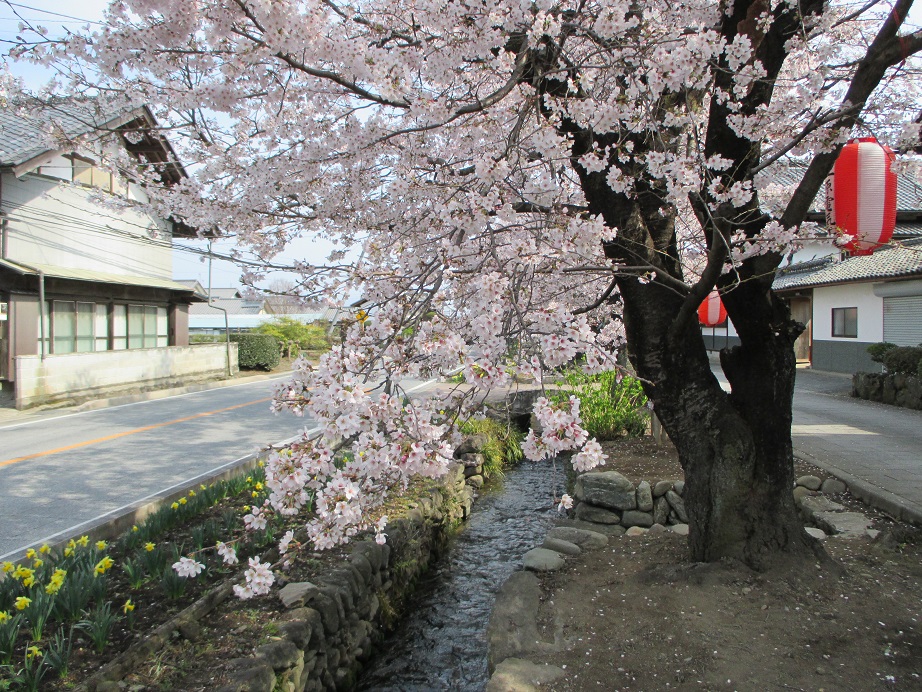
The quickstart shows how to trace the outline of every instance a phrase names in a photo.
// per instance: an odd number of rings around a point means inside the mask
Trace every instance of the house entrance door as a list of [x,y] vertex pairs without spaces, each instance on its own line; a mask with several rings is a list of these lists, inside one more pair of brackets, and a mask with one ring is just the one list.
[[790,298],[790,306],[792,318],[806,326],[805,330],[797,339],[794,345],[795,357],[798,362],[811,362],[812,331],[812,302],[811,298],[798,296]]

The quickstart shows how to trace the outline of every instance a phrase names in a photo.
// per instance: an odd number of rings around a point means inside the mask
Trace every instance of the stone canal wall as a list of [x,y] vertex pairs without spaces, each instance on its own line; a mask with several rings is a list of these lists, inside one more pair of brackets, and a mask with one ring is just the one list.
[[453,465],[441,488],[421,498],[405,517],[390,523],[387,528],[387,542],[380,545],[370,540],[357,543],[345,563],[325,573],[313,583],[290,583],[281,589],[279,596],[287,610],[283,620],[277,623],[278,639],[258,647],[254,656],[234,661],[231,667],[234,682],[221,692],[263,691],[305,692],[352,689],[363,664],[369,659],[375,646],[400,616],[400,606],[412,590],[417,579],[437,554],[450,530],[469,515],[474,496],[473,487],[483,483],[475,465],[466,467],[463,461]]

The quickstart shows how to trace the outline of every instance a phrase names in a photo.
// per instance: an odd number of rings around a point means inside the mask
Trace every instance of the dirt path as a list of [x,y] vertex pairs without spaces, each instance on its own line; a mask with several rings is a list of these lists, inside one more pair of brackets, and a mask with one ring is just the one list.
[[[544,597],[539,619],[545,641],[557,640],[560,650],[543,661],[566,669],[566,679],[553,683],[554,690],[922,690],[922,530],[895,523],[861,505],[881,534],[876,538],[826,538],[826,546],[837,565],[810,564],[760,575],[734,562],[700,566],[688,562],[685,539],[671,533],[612,538],[607,548],[571,559],[563,571],[541,577]],[[655,448],[647,441],[627,443],[609,451],[610,467],[636,481],[682,478],[674,452]],[[822,475],[817,469],[801,467],[798,472]]]

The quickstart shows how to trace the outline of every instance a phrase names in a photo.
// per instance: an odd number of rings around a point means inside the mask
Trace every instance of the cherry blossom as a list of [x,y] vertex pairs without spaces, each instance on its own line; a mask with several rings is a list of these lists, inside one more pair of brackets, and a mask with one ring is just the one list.
[[[104,110],[147,105],[191,176],[167,186],[154,160],[100,153],[100,165],[126,171],[150,192],[149,210],[207,231],[235,234],[241,246],[266,260],[263,267],[246,266],[244,280],[256,286],[274,267],[292,271],[301,297],[336,308],[344,318],[341,342],[314,365],[300,360],[272,406],[311,417],[321,429],[269,454],[266,466],[267,503],[243,517],[248,530],[262,530],[274,514],[292,518],[312,507],[306,535],[317,549],[335,546],[366,530],[385,540],[374,519],[388,491],[404,489],[414,476],[442,477],[452,463],[460,426],[495,391],[529,380],[544,388],[566,366],[593,372],[623,368],[625,339],[655,322],[657,331],[638,340],[646,348],[683,349],[674,340],[706,294],[718,284],[733,318],[779,313],[777,304],[756,312],[739,295],[772,274],[782,256],[806,241],[836,242],[804,219],[839,147],[852,135],[870,133],[902,145],[901,172],[916,166],[922,81],[917,78],[922,34],[903,20],[905,0],[890,6],[848,4],[695,0],[597,3],[445,2],[382,0],[347,5],[335,1],[117,0],[100,28],[49,41],[28,25],[13,52],[22,59],[58,64],[68,76],[67,93],[96,93]],[[578,471],[593,468],[606,458],[582,426],[576,398],[553,405],[545,395],[534,406],[539,429],[528,432],[523,449],[530,460],[568,453]],[[333,247],[327,254],[284,263],[278,255],[294,238],[321,238]],[[463,382],[421,395],[417,383],[459,374]],[[651,373],[642,373],[648,395],[661,396]],[[645,308],[654,295],[664,312],[654,319]],[[0,99],[9,98],[12,82],[0,74]],[[255,573],[240,590],[248,597],[257,593]],[[884,69],[870,82],[863,75],[876,64]],[[347,303],[361,295],[361,317]],[[47,135],[64,144],[60,126]],[[754,294],[771,301],[770,285]],[[644,365],[664,368],[669,356]]]
[[205,565],[191,558],[185,557],[181,557],[177,562],[173,563],[172,567],[180,577],[187,578],[191,578],[196,576],[205,569]]
[[241,599],[245,600],[257,596],[269,593],[270,588],[275,581],[275,576],[272,571],[270,565],[261,562],[257,556],[248,560],[249,567],[244,574],[246,581],[244,585],[234,585],[233,590],[235,594]]

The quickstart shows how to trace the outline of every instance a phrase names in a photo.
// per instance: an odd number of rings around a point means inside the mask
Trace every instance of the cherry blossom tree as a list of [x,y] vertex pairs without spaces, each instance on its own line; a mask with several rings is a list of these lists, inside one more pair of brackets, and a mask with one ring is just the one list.
[[[792,497],[791,411],[795,371],[793,342],[803,329],[770,288],[783,254],[818,230],[804,220],[842,145],[853,135],[871,133],[906,151],[918,145],[920,31],[905,22],[913,0],[861,3],[781,0],[515,1],[507,0],[116,0],[104,28],[55,42],[24,26],[18,56],[58,65],[65,88],[95,94],[111,108],[123,102],[150,104],[194,177],[155,196],[157,208],[200,228],[230,231],[267,258],[295,237],[316,236],[336,244],[330,257],[297,265],[307,298],[361,293],[368,301],[342,342],[315,370],[304,364],[278,400],[322,421],[326,433],[275,453],[267,466],[272,501],[247,519],[255,526],[270,512],[294,514],[315,494],[317,517],[309,527],[315,545],[328,547],[372,525],[383,541],[386,520],[375,515],[382,491],[414,476],[443,474],[458,441],[457,422],[475,411],[485,392],[528,376],[541,383],[553,370],[575,362],[589,371],[617,368],[619,349],[625,352],[680,456],[685,473],[692,559],[708,561],[729,557],[763,568],[782,555],[807,556],[818,550],[799,523]],[[581,426],[578,400],[555,405],[541,398],[535,409],[542,424],[524,443],[530,459],[571,451],[578,469],[593,468],[604,456]],[[720,355],[732,392],[724,392],[713,375],[695,314],[699,303],[717,286],[741,341]],[[427,400],[408,400],[404,383],[461,369],[466,386]],[[111,162],[157,187],[157,165],[142,160]],[[268,579],[252,564],[250,584]],[[340,448],[351,450],[345,462],[333,462]]]

